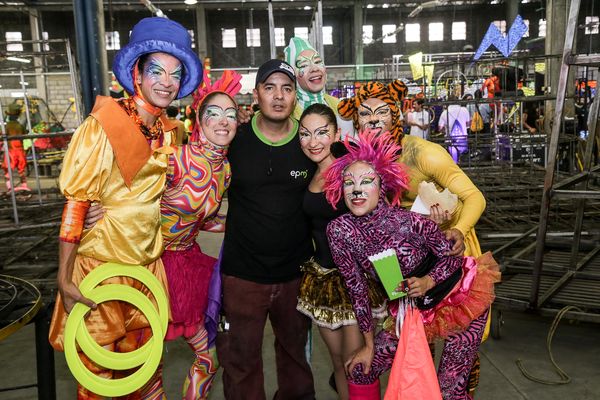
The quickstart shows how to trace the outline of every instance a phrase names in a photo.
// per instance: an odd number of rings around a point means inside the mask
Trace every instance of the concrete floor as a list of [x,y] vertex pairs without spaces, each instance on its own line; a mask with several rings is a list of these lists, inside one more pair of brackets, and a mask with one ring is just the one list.
[[[519,358],[523,359],[526,366],[531,373],[544,379],[558,379],[552,369],[546,350],[546,339],[552,320],[538,316],[505,311],[504,316],[505,323],[501,330],[500,340],[490,339],[481,346],[481,382],[476,398],[484,400],[536,399],[600,399],[600,331],[597,324],[592,324],[563,321],[557,331],[551,347],[557,364],[572,378],[571,383],[564,385],[544,385],[527,380],[519,370],[515,362]],[[31,384],[36,380],[35,362],[34,325],[29,325],[0,343],[0,388]],[[170,399],[179,399],[181,384],[192,360],[192,353],[183,341],[169,342],[165,347],[165,370],[164,377],[167,394]],[[337,397],[327,384],[331,369],[327,351],[315,329],[312,360],[316,389],[316,397],[320,400],[333,400]],[[75,399],[75,383],[67,367],[62,353],[55,353],[57,399]],[[274,366],[273,335],[267,325],[263,349],[267,398],[271,398],[276,389],[276,379]],[[198,239],[206,252],[215,255],[220,247],[222,234],[204,234]],[[0,400],[37,399],[37,392],[35,388],[0,393]],[[220,371],[210,396],[214,400],[224,398]]]

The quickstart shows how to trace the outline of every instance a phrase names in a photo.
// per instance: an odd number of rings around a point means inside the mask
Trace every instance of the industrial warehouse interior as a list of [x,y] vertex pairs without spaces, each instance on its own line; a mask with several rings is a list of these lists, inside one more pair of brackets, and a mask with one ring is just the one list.
[[[597,99],[600,62],[600,0],[24,0],[0,1],[0,152],[3,166],[0,193],[0,399],[276,399],[600,399],[600,103]],[[460,284],[484,270],[483,257],[492,256],[500,274],[487,305],[460,330],[430,340],[428,315],[444,319],[439,307],[421,308],[422,295],[393,298],[375,261],[361,262],[359,254],[385,235],[378,230],[356,231],[340,263],[342,245],[331,240],[334,222],[375,218],[379,209],[355,214],[346,173],[357,162],[371,166],[379,182],[378,207],[416,212],[447,246],[428,276],[411,275],[398,253],[400,279],[420,279],[442,287],[432,271],[448,259],[461,258]],[[322,156],[311,146],[341,135],[341,156],[326,145],[327,160],[341,164],[374,130],[384,131],[389,116],[395,156],[406,175],[402,197],[396,203],[379,165],[360,158],[345,167],[338,200],[343,209],[332,211]],[[309,264],[317,265],[322,282],[336,274],[337,286],[309,287],[338,304],[306,307],[309,282]],[[150,278],[114,273],[87,287],[80,281],[106,264],[118,264],[121,272],[132,266]],[[83,300],[96,289],[119,283],[104,302],[118,306],[90,310]],[[373,365],[388,356],[373,382],[359,350],[369,348],[368,335],[375,336]],[[421,163],[405,157],[415,136],[436,152]],[[234,127],[226,144],[215,143],[206,131],[212,122]],[[461,352],[447,357],[451,343],[465,341],[479,319],[485,323]],[[195,312],[193,327],[178,325],[179,300]],[[317,218],[308,212],[307,193],[325,192]],[[266,94],[273,77],[289,80],[291,93]],[[462,309],[451,297],[463,288],[455,280],[439,306]],[[251,310],[255,324],[237,328],[233,311]],[[368,290],[352,286],[356,279],[381,291],[386,301],[375,305]],[[281,291],[294,302],[281,321],[275,307]],[[327,140],[305,122],[317,116],[325,119]],[[259,289],[269,290],[270,308],[258,317]],[[347,312],[352,316],[335,326],[318,316]],[[439,222],[432,211],[450,198],[453,205]],[[416,310],[419,341],[413,338],[407,310]],[[435,201],[428,203],[419,181],[432,182]],[[217,97],[229,102],[237,118],[231,118],[224,106],[207,105]],[[291,335],[305,343],[301,354],[291,354]],[[315,103],[325,104],[333,118],[310,111]],[[445,363],[468,363],[468,368],[452,374]],[[307,385],[307,392],[292,395],[289,387]],[[188,262],[206,269],[197,273],[182,267]],[[271,126],[294,128],[271,135]],[[375,316],[375,308],[383,303],[385,316]],[[457,254],[446,254],[458,243],[463,246]],[[475,289],[469,286],[464,298],[474,298]],[[304,328],[290,332],[294,319]],[[106,320],[121,319],[118,330]],[[387,334],[393,344],[376,342]],[[182,68],[169,71],[169,59]],[[176,125],[181,136],[167,134]],[[336,365],[336,349],[345,354]],[[404,227],[392,231],[402,238]],[[364,318],[373,330],[363,330]],[[312,376],[306,385],[300,374]],[[468,273],[469,261],[478,266]]]

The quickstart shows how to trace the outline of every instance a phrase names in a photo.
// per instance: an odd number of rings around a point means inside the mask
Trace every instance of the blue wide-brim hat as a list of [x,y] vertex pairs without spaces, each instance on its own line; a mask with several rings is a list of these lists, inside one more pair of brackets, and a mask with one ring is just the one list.
[[134,93],[133,69],[140,56],[150,53],[161,52],[169,54],[177,58],[184,66],[180,88],[176,98],[180,99],[189,95],[198,87],[202,80],[203,74],[203,67],[198,57],[192,50],[192,42],[189,33],[183,26],[176,22],[165,18],[152,17],[142,19],[132,29],[129,43],[116,54],[113,64],[113,72],[121,85],[130,93]]

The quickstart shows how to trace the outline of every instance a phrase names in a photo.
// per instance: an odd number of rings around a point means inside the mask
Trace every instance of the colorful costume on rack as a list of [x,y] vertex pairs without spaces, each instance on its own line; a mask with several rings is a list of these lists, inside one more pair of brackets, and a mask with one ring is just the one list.
[[[315,247],[315,255],[301,266],[304,275],[301,284],[297,310],[311,318],[316,325],[334,330],[345,325],[353,325],[357,324],[352,305],[341,275],[332,258],[326,234],[327,223],[349,211],[342,201],[337,206],[337,210],[327,203],[324,193],[315,193],[307,190],[304,197],[303,208],[306,215],[310,218],[312,236]],[[369,300],[372,307],[373,318],[379,319],[387,315],[385,292],[378,281],[371,279],[368,283]]]
[[[161,202],[162,230],[166,248],[162,256],[168,282],[172,317],[165,340],[173,340],[182,336],[194,351],[196,358],[186,378],[183,390],[184,400],[206,399],[218,367],[215,348],[204,325],[204,315],[207,308],[209,288],[216,260],[202,252],[196,240],[199,231],[224,232],[226,218],[218,213],[225,192],[229,186],[231,175],[230,165],[226,157],[227,147],[217,146],[209,142],[200,130],[200,123],[197,121],[191,144],[178,147],[169,160],[169,171],[167,175],[167,187]],[[232,99],[241,87],[239,83],[241,75],[225,70],[224,77],[213,85],[205,81],[205,87],[199,89],[195,95],[194,108],[198,109],[202,98],[211,93],[219,92],[227,95]]]
[[[354,129],[351,121],[341,118],[338,111],[339,98],[329,95],[326,91],[326,84],[327,74],[325,65],[317,51],[312,46],[309,42],[304,39],[297,37],[292,37],[287,47],[284,49],[285,61],[294,67],[296,76],[299,81],[296,90],[296,95],[297,103],[292,115],[295,119],[299,120],[304,110],[309,106],[316,103],[328,105],[335,113],[338,126],[341,130],[342,139],[349,135],[354,137]],[[300,80],[302,76],[312,69],[317,69],[322,73],[323,87],[320,92],[312,92],[302,87]],[[310,61],[310,66],[303,68],[299,67],[298,62],[298,57],[304,50],[310,50],[321,61],[317,62]]]
[[[417,301],[429,340],[436,339],[446,339],[438,375],[444,399],[467,399],[468,378],[482,337],[489,306],[494,298],[493,284],[500,278],[497,266],[490,257],[476,261],[473,257],[456,257],[444,256],[453,246],[434,222],[420,215],[387,204],[385,199],[391,192],[394,205],[406,183],[400,164],[376,155],[381,151],[387,152],[387,157],[399,150],[397,145],[389,142],[389,136],[384,134],[376,139],[370,136],[360,139],[358,147],[348,146],[350,153],[337,160],[326,173],[325,191],[330,204],[336,204],[341,195],[342,172],[355,161],[362,161],[372,166],[382,182],[379,202],[374,210],[364,216],[358,217],[348,213],[328,224],[327,233],[333,258],[345,281],[361,331],[370,333],[374,330],[367,287],[367,276],[377,277],[374,268],[368,257],[391,248],[396,251],[404,278],[429,275],[436,285]],[[392,329],[384,329],[375,336],[375,355],[368,375],[364,374],[360,364],[353,371],[348,381],[354,385],[374,385],[380,375],[391,367],[398,340],[391,322]],[[389,302],[389,310],[394,319],[397,313],[398,301]],[[376,149],[369,154],[364,149],[370,146]]]
[[[176,22],[162,18],[145,18],[133,27],[129,43],[116,54],[113,70],[119,81],[133,97],[117,100],[107,97],[98,96],[92,113],[75,132],[65,156],[59,181],[61,189],[67,199],[61,227],[60,241],[78,244],[71,281],[77,286],[88,273],[105,262],[145,266],[167,288],[167,279],[160,256],[163,250],[163,239],[160,228],[160,202],[165,186],[168,158],[171,153],[175,127],[163,114],[156,119],[152,127],[145,126],[138,112],[138,107],[162,110],[147,101],[134,78],[137,73],[137,62],[142,55],[152,53],[167,53],[178,59],[183,67],[177,98],[186,97],[200,84],[202,66],[191,48],[191,39],[186,29]],[[151,338],[151,331],[144,315],[135,307],[121,301],[109,301],[100,304],[85,320],[88,330],[97,343],[112,351],[127,352],[137,349]],[[51,346],[62,351],[64,326],[67,316],[59,293],[54,311],[49,337]],[[163,395],[160,366],[148,383],[130,396],[137,399],[162,399]],[[83,230],[83,221],[91,202],[99,202],[104,210],[103,218],[90,229]],[[82,354],[82,358],[88,369],[105,378],[122,377],[130,372],[107,370],[93,363]],[[130,286],[149,296],[148,289],[132,278],[116,277],[106,280],[103,284],[118,283]],[[97,395],[79,385],[77,399],[97,399]]]
[[[22,140],[10,140],[10,136],[23,135],[26,133],[24,126],[18,121],[18,117],[21,111],[21,106],[15,103],[9,105],[6,113],[8,117],[8,121],[5,126],[6,134],[9,138],[8,145],[8,154],[3,157],[2,166],[4,172],[7,189],[10,190],[14,187],[17,190],[30,190],[27,186],[27,162]],[[12,182],[9,169],[14,173],[16,169],[20,178],[20,184],[17,186]],[[8,157],[10,160],[10,169],[8,162]]]

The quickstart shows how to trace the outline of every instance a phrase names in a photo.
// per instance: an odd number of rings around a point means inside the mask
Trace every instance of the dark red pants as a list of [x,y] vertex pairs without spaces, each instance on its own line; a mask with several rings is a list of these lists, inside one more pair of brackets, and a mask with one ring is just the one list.
[[217,354],[223,370],[223,383],[225,398],[229,400],[265,400],[262,352],[263,335],[267,317],[269,318],[275,337],[275,351],[278,388],[275,400],[295,400],[314,399],[315,395],[312,373],[305,356],[305,347],[310,320],[296,310],[297,300],[300,284],[300,279],[289,282],[276,284],[259,284],[223,274],[223,310],[230,329],[217,335]]

